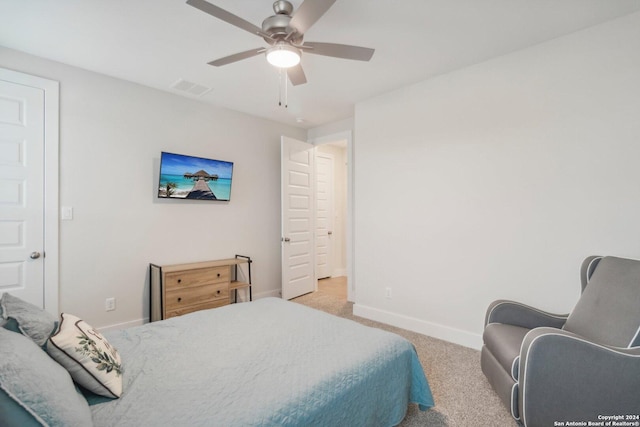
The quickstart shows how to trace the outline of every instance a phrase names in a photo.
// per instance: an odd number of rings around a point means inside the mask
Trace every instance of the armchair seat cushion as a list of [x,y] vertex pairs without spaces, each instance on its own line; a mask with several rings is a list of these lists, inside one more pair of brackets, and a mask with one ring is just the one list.
[[486,326],[483,334],[483,338],[485,345],[505,371],[510,373],[514,380],[518,380],[518,361],[522,343],[526,334],[530,331],[530,329],[506,324],[493,323]]

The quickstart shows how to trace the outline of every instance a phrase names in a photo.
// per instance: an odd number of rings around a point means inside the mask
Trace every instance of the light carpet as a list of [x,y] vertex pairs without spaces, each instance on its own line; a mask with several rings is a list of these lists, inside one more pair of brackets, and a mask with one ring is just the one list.
[[296,298],[292,301],[367,325],[396,333],[406,338],[414,344],[428,380],[434,397],[435,407],[427,411],[419,411],[416,405],[410,405],[406,417],[399,426],[403,427],[434,426],[496,426],[515,427],[517,424],[491,388],[481,371],[480,364],[480,352],[475,350],[409,331],[376,322],[353,315],[352,303],[348,303],[340,290],[341,282],[333,280],[319,286],[319,291]]

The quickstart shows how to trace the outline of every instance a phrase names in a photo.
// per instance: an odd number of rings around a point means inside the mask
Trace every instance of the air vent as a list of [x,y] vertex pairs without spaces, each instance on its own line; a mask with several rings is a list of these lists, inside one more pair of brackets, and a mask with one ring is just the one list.
[[213,89],[211,88],[181,79],[180,79],[172,85],[171,88],[179,91],[186,92],[192,95],[199,97],[204,95]]

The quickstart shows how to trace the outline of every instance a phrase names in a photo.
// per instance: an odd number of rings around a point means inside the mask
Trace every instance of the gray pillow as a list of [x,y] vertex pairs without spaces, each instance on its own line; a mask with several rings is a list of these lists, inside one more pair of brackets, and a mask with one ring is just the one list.
[[[5,327],[7,321],[8,320],[4,319],[3,314],[2,304],[0,304],[0,327]],[[1,299],[0,297],[0,301],[1,303]],[[1,293],[0,295],[1,297]]]
[[[12,319],[17,323],[17,327],[20,332],[30,338],[40,346],[44,347],[50,336],[54,333],[58,323],[54,316],[40,308],[5,292],[0,300],[0,308],[4,320],[10,325]],[[12,327],[7,329],[15,330]]]
[[76,388],[68,372],[51,358],[31,340],[23,335],[0,328],[0,426],[26,426],[35,425],[81,427],[92,426],[92,416],[87,402]]
[[42,427],[42,424],[24,408],[10,396],[0,387],[0,421],[3,427]]

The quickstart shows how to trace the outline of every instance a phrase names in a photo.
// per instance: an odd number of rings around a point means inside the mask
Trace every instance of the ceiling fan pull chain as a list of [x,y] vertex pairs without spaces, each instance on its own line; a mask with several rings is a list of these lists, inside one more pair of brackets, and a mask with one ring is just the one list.
[[279,101],[277,105],[282,106],[282,82],[282,68],[279,68],[278,81],[278,97]]
[[285,99],[285,108],[288,108],[288,75],[285,71],[284,75]]

